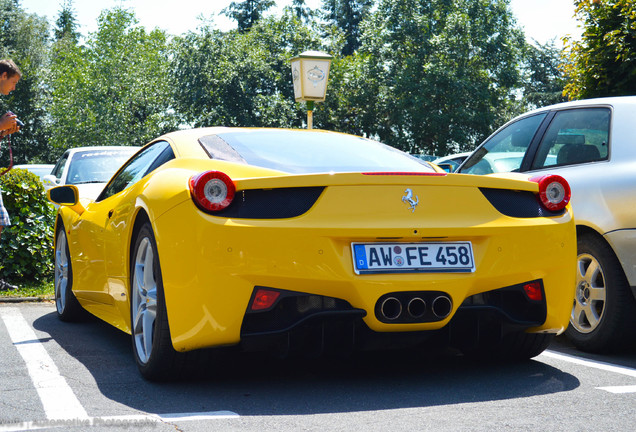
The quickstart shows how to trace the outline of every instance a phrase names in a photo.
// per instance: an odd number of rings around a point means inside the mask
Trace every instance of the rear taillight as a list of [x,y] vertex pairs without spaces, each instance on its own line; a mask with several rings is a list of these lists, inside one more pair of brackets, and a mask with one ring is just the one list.
[[539,197],[543,206],[549,210],[554,211],[559,211],[566,207],[570,200],[571,196],[571,191],[568,182],[563,177],[556,175],[545,175],[531,178],[530,180],[539,184]]
[[190,179],[189,185],[191,194],[194,201],[202,210],[212,212],[223,210],[231,204],[235,194],[235,186],[232,180],[225,173],[217,171],[208,171],[192,176]]

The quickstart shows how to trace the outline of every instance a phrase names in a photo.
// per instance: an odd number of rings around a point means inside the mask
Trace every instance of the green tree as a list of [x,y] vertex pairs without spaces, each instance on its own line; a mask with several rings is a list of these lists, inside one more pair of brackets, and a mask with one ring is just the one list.
[[65,0],[59,13],[56,22],[56,27],[54,30],[55,39],[59,40],[63,38],[69,38],[72,42],[77,43],[79,40],[80,34],[77,30],[78,26],[74,8],[73,7],[73,0]]
[[205,26],[197,32],[190,32],[174,40],[173,71],[172,81],[177,82],[175,99],[176,109],[182,116],[185,123],[195,126],[265,126],[288,127],[302,125],[303,110],[294,100],[289,59],[306,49],[320,49],[321,45],[315,33],[301,23],[288,9],[281,18],[266,18],[258,21],[249,32],[232,31],[224,33]]
[[[11,136],[14,162],[19,163],[45,161],[49,159],[48,152],[48,135],[46,125],[45,94],[43,82],[47,64],[48,50],[48,36],[49,28],[46,20],[35,15],[25,13],[19,6],[19,2],[15,0],[0,0],[0,25],[3,29],[0,33],[0,58],[12,58],[22,71],[23,75],[15,91],[8,96],[0,98],[0,115],[11,109],[26,124],[21,132]],[[0,165],[6,166],[8,162],[8,152],[4,151],[0,159]]]
[[98,21],[98,30],[87,38],[85,46],[78,46],[72,43],[56,44],[52,63],[50,85],[52,90],[51,113],[53,120],[51,142],[59,155],[65,148],[88,145],[142,145],[159,134],[175,129],[177,125],[170,101],[174,85],[166,78],[169,74],[167,35],[162,31],[156,29],[147,34],[144,28],[138,26],[134,13],[120,8],[102,11]]
[[575,0],[575,15],[583,24],[584,30],[580,41],[569,40],[569,53],[570,61],[565,64],[564,71],[569,79],[564,92],[571,99],[576,99],[609,96],[636,95],[636,3],[632,0]]
[[306,5],[305,0],[293,0],[291,7],[293,14],[299,21],[304,22],[308,22],[312,18],[314,14]]
[[362,21],[369,13],[376,0],[323,0],[322,7],[323,17],[327,23],[334,26],[344,33],[345,43],[342,49],[342,55],[351,55],[359,48],[361,33],[360,26]]
[[564,56],[563,51],[555,46],[554,40],[545,44],[541,44],[535,41],[535,45],[528,45],[526,53],[524,88],[524,100],[529,104],[531,108],[536,108],[566,101],[567,99],[563,93],[566,82],[563,74],[559,67],[564,62]]
[[[519,107],[513,93],[520,83],[520,72],[518,66],[522,59],[524,36],[517,26],[505,0],[382,0],[374,14],[363,23],[362,44],[358,52],[362,57],[366,66],[364,80],[368,80],[366,87],[375,93],[364,96],[369,100],[365,108],[375,111],[361,127],[366,135],[375,136],[396,147],[414,153],[442,154],[471,148],[491,131],[492,127],[518,111]],[[350,93],[358,93],[358,89],[348,85]]]
[[256,22],[262,18],[263,14],[275,4],[275,0],[245,0],[241,2],[233,2],[226,8],[222,12],[228,17],[237,21],[239,32],[247,32]]

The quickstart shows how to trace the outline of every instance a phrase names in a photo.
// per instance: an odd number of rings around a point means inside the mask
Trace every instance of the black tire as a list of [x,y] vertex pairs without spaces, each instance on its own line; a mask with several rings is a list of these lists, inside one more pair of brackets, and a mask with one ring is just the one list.
[[499,338],[480,340],[477,345],[462,350],[465,355],[475,360],[491,362],[513,362],[524,361],[534,357],[542,353],[550,344],[556,335],[545,333],[527,333],[523,331],[516,331],[507,334],[500,339]]
[[[130,302],[132,343],[134,356],[139,370],[143,377],[149,380],[167,380],[181,375],[187,355],[175,351],[172,345],[165,301],[160,265],[154,233],[150,224],[146,222],[137,233],[131,258]],[[149,265],[152,273],[146,274]]]
[[588,234],[579,236],[577,244],[578,251],[577,268],[577,282],[573,309],[566,335],[579,350],[591,352],[615,352],[633,348],[636,343],[636,302],[619,261],[611,248],[603,239],[593,235]]
[[532,358],[542,353],[548,347],[555,337],[555,334],[541,333],[536,333],[514,332],[505,336],[500,347],[502,358],[514,361],[520,361]]
[[55,246],[54,275],[54,283],[55,301],[57,314],[60,320],[67,322],[73,322],[82,320],[86,315],[85,311],[79,303],[72,290],[73,284],[73,273],[66,233],[63,225],[60,221],[56,234]]

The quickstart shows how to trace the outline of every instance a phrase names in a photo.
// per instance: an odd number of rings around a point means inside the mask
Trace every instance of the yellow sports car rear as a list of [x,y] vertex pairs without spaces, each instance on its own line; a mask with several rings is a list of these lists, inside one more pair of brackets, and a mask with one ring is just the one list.
[[56,228],[56,301],[60,318],[72,321],[83,308],[132,335],[134,354],[142,375],[156,379],[173,372],[174,359],[204,347],[239,346],[246,350],[274,350],[280,353],[337,351],[441,343],[453,345],[469,354],[521,359],[537,355],[567,326],[573,297],[576,242],[567,182],[555,175],[532,179],[522,176],[489,177],[447,174],[435,167],[376,142],[352,136],[321,131],[211,128],[170,133],[150,143],[121,168],[96,200],[79,202],[72,185],[50,190],[50,198],[61,205]]

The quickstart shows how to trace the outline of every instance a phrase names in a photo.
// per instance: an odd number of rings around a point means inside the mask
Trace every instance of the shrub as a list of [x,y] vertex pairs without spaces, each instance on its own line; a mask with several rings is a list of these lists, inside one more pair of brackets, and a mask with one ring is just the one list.
[[11,225],[3,228],[0,240],[0,278],[17,283],[32,281],[42,282],[51,280],[53,275],[53,229],[55,214],[54,208],[47,199],[45,191],[39,178],[31,172],[20,169],[14,169],[0,178],[0,187],[4,204],[11,218]]

